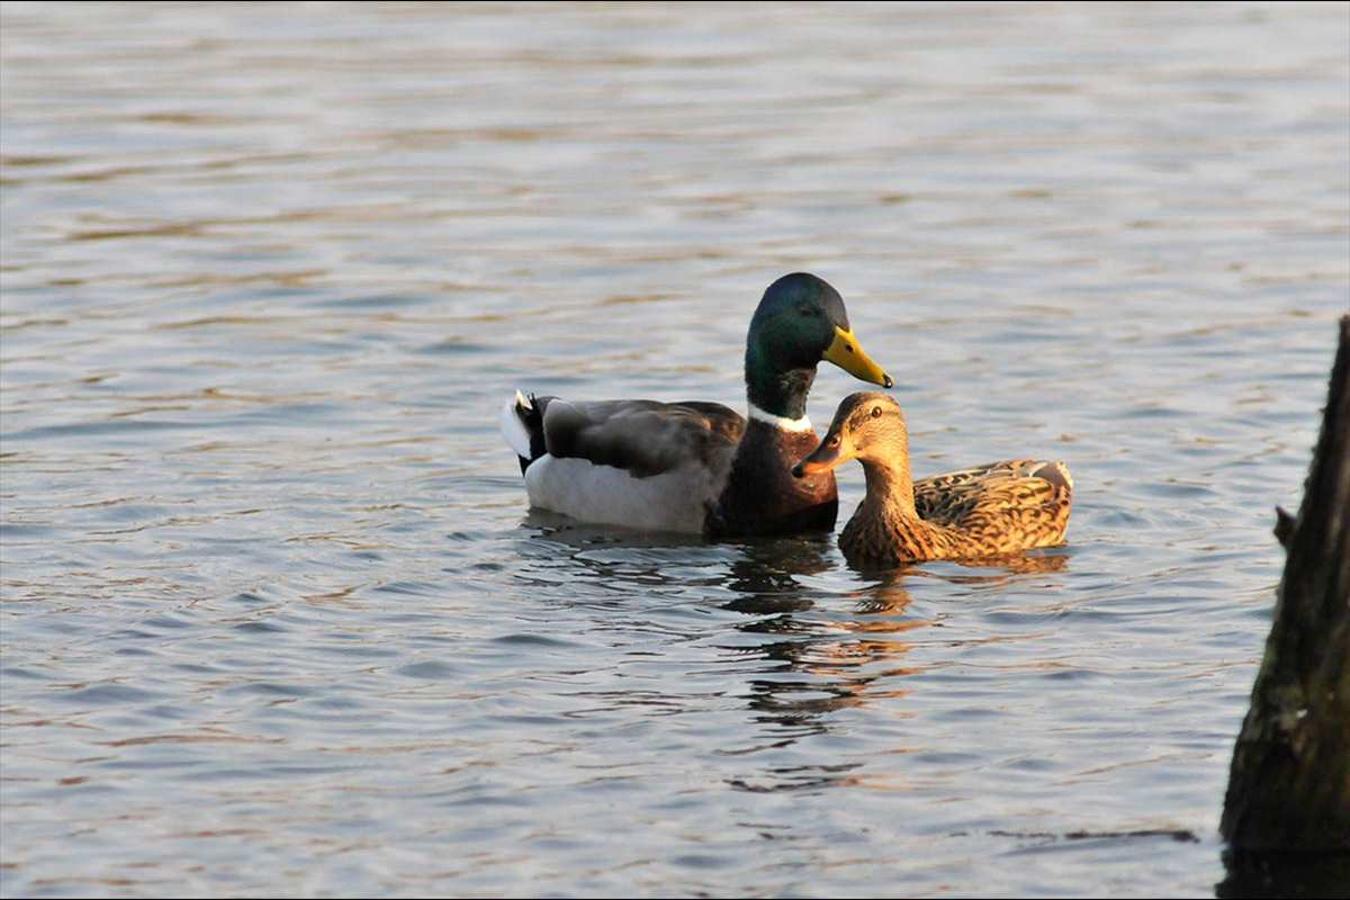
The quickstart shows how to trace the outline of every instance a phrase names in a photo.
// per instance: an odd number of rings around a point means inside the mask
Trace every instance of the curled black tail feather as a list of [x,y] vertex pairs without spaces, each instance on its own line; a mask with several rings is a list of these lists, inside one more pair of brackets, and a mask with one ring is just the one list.
[[522,475],[531,463],[547,453],[543,421],[544,411],[553,397],[539,397],[531,393],[526,403],[516,402],[515,412],[529,434],[530,444],[530,459],[518,455]]

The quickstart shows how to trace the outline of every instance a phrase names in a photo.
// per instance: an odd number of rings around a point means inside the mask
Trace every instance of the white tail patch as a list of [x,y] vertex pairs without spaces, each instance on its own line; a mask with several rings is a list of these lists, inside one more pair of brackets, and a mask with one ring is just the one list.
[[533,409],[531,402],[517,390],[514,397],[506,401],[500,414],[499,425],[501,433],[508,444],[519,456],[527,460],[531,459],[531,437],[521,417],[520,412]]
[[1063,475],[1071,491],[1074,489],[1074,481],[1067,465],[1061,461],[1057,461],[1056,465]]

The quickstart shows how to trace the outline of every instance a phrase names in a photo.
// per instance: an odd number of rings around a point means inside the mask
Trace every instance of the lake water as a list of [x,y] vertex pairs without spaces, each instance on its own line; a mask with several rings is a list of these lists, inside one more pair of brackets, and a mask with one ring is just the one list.
[[[1283,556],[1271,534],[1274,504],[1298,505],[1334,348],[1334,319],[1350,307],[1350,5],[1264,5],[214,5],[7,4],[3,10],[3,311],[0,889],[6,895],[622,895],[1209,896],[1226,876],[1216,831],[1231,752],[1259,659]],[[742,407],[741,356],[748,317],[768,282],[790,270],[816,271],[841,290],[862,343],[893,375],[910,420],[918,475],[1024,453],[1067,460],[1078,485],[1068,547],[1004,569],[932,564],[882,577],[849,569],[832,538],[710,544],[584,527],[528,510],[515,459],[497,434],[496,411],[515,388],[585,398],[709,399]],[[857,381],[823,368],[809,408],[819,427]],[[842,517],[862,496],[860,469],[841,474]]]

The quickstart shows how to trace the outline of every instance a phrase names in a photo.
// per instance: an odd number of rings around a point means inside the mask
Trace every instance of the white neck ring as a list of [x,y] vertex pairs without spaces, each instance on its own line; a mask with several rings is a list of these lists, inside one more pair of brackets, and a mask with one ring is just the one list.
[[813,432],[813,428],[808,417],[804,416],[797,419],[792,419],[772,414],[750,403],[748,413],[748,417],[752,420],[763,422],[781,430],[793,432]]

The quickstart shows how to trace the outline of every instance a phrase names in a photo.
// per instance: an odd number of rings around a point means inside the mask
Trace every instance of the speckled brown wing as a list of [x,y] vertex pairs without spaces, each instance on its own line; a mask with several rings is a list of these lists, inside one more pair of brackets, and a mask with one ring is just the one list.
[[916,508],[920,517],[943,530],[950,539],[952,556],[983,556],[1058,545],[1063,542],[1072,501],[1072,481],[1063,463],[1042,460],[1022,459],[999,462],[936,476],[915,484]]
[[1023,476],[1043,464],[1042,460],[1021,459],[1000,461],[944,473],[915,481],[914,488],[916,510],[922,518],[946,523],[956,519],[978,502],[990,481],[994,479]]

